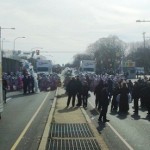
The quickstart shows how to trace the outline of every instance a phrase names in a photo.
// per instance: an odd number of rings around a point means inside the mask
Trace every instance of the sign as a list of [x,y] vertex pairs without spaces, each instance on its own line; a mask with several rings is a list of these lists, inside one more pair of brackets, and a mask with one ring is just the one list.
[[135,67],[135,62],[132,61],[128,61],[124,63],[124,67]]
[[82,63],[82,67],[85,68],[95,68],[95,61],[89,60],[83,60]]

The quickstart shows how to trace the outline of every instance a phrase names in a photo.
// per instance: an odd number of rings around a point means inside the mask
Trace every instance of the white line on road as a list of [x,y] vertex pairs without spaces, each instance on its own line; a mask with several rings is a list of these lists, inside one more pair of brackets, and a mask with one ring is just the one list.
[[107,123],[109,126],[114,132],[121,140],[129,149],[130,150],[134,150],[126,141],[115,129],[111,124],[107,122]]
[[[112,130],[120,139],[129,149],[130,150],[134,150],[126,141],[116,130],[111,124],[107,122],[108,125]],[[94,108],[93,104],[90,102],[89,102],[92,107]],[[96,111],[99,113],[97,110]]]
[[11,150],[15,150],[21,140],[25,134],[26,132],[29,128],[31,124],[39,112],[47,98],[50,92],[46,95],[46,96],[42,103],[41,104],[38,108],[37,110],[28,123],[18,138],[12,147]]

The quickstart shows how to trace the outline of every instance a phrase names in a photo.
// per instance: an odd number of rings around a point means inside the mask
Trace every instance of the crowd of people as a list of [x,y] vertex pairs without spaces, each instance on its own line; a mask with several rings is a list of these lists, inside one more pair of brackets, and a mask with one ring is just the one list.
[[21,90],[23,87],[23,83],[22,79],[23,77],[22,73],[18,71],[19,72],[14,73],[14,72],[3,73],[3,81],[4,79],[6,83],[7,81],[7,91],[12,91]]
[[[95,108],[100,111],[99,121],[101,121],[105,122],[109,121],[106,116],[109,103],[111,106],[111,112],[115,112],[121,114],[127,114],[129,110],[129,103],[133,102],[134,114],[138,116],[139,108],[140,107],[148,111],[147,115],[150,115],[150,79],[146,78],[139,78],[137,81],[133,82],[131,80],[127,80],[124,76],[116,75],[117,76],[103,75],[88,74],[82,75],[84,74],[80,74],[74,77],[66,76],[64,82],[64,86],[66,90],[68,97],[67,103],[67,107],[69,107],[71,99],[72,99],[72,107],[74,107],[76,103],[77,108],[78,107],[82,105],[85,109],[87,107],[87,103],[90,91],[91,93],[92,91],[95,96]],[[77,102],[76,102],[75,102],[76,98],[77,96]]]
[[44,74],[39,74],[38,77],[38,84],[40,91],[55,90],[57,87],[61,86],[61,80],[59,76],[55,73],[55,74],[48,75]]
[[[28,94],[37,92],[36,88],[38,87],[39,91],[43,91],[54,90],[59,86],[61,85],[60,77],[56,74],[47,75],[45,74],[40,74],[36,76],[37,77],[35,80],[35,75],[34,77],[30,72],[21,73],[23,72],[18,72],[14,73],[12,72],[10,73],[3,73],[3,99],[5,104],[6,102],[6,92],[19,91],[23,91],[23,94]],[[37,81],[38,83],[35,82]],[[36,85],[37,84],[39,85]]]
[[[88,98],[91,92],[95,95],[95,107],[100,113],[99,120],[104,122],[108,121],[106,116],[109,103],[112,112],[116,112],[120,114],[124,113],[128,113],[129,109],[129,103],[133,102],[134,114],[138,116],[139,108],[140,107],[147,110],[149,116],[150,114],[150,79],[146,78],[140,78],[134,82],[127,80],[124,76],[118,75],[111,75],[104,74],[106,75],[86,74],[79,74],[72,77],[70,71],[65,77],[63,86],[65,87],[68,96],[67,105],[68,108],[72,99],[72,107],[78,107],[82,106],[86,109],[88,102]],[[24,94],[35,93],[35,78],[30,73],[22,74],[20,71],[15,73],[3,73],[3,92],[4,102],[6,102],[6,91],[24,90],[23,91]],[[39,91],[43,91],[54,90],[61,85],[60,77],[56,74],[47,75],[45,74],[39,74],[37,77]],[[75,101],[77,96],[77,102]]]

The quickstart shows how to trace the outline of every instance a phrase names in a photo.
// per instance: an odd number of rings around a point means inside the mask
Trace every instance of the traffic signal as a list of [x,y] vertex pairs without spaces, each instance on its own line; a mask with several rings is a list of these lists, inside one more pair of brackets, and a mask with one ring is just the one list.
[[40,50],[36,50],[36,55],[39,55],[40,54]]

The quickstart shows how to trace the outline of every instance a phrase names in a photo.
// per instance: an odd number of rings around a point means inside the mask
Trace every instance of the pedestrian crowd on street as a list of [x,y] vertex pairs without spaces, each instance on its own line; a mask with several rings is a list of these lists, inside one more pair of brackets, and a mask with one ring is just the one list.
[[61,86],[61,80],[59,76],[55,73],[50,75],[43,74],[39,74],[38,77],[38,84],[40,91],[57,90],[55,89],[60,86]]
[[[26,72],[19,72],[13,73],[15,72],[7,73],[3,73],[3,78],[2,76],[3,82],[3,99],[5,104],[6,102],[6,93],[8,92],[19,91],[23,91],[23,94],[27,94],[34,93],[37,91],[36,88],[37,86],[40,90],[38,91],[42,91],[55,90],[58,86],[62,86],[61,85],[60,77],[56,74],[47,75],[45,74],[39,74],[35,80],[35,78],[30,72],[24,71]],[[37,81],[39,83],[36,83],[36,79]],[[39,85],[36,85],[37,84]]]
[[[69,107],[71,99],[72,99],[72,107],[78,106],[76,107],[82,106],[85,108],[87,107],[89,95],[92,91],[95,96],[95,109],[97,109],[100,113],[98,121],[106,122],[110,120],[107,119],[107,112],[109,104],[111,105],[111,112],[119,113],[120,115],[123,114],[128,114],[129,108],[129,104],[133,102],[134,115],[138,115],[139,111],[139,108],[143,109],[147,111],[148,116],[150,116],[150,81],[147,77],[143,78],[139,78],[137,81],[133,82],[132,81],[125,78],[124,76],[116,75],[111,76],[106,74],[105,75],[87,74],[80,74],[78,75],[73,77],[69,76],[66,76],[64,82],[64,86],[66,90],[66,92],[68,96],[67,102],[67,106],[65,107]],[[76,99],[77,97],[77,101],[76,103]]]
[[66,87],[66,91],[68,95],[67,107],[69,107],[69,105],[72,98],[72,107],[74,107],[75,105],[75,103],[76,95],[78,99],[78,103],[76,105],[77,106],[81,106],[82,104],[85,109],[87,106],[87,102],[89,94],[89,89],[88,76],[85,77],[87,77],[86,79],[81,81],[79,78],[79,76],[75,77],[77,78],[73,77],[71,79],[67,84]]
[[18,72],[13,72],[3,73],[2,77],[5,82],[7,82],[7,91],[11,91],[9,92],[13,91],[20,90],[23,88],[23,81],[22,80],[23,76],[21,72],[17,71]]

